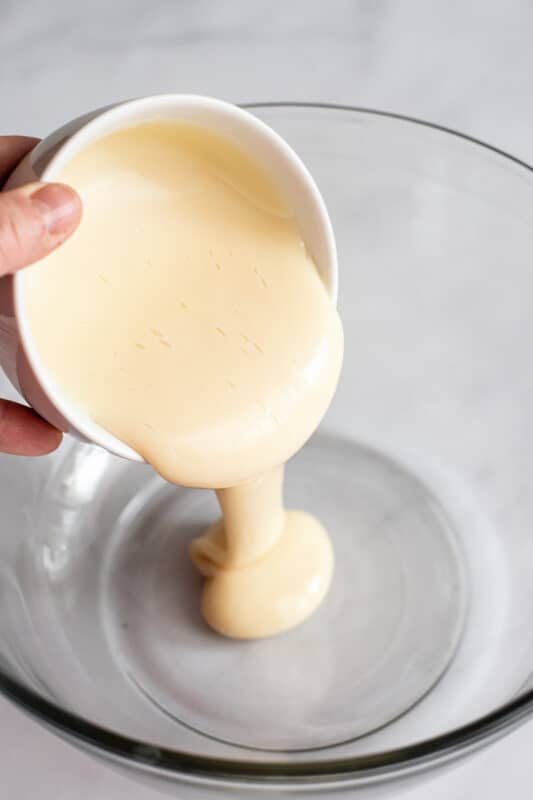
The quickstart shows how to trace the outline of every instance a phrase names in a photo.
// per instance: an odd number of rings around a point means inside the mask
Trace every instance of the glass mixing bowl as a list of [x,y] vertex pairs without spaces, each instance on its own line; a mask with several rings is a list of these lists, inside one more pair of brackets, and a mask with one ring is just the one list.
[[166,486],[147,466],[122,461],[98,449],[66,440],[58,453],[43,459],[0,458],[0,689],[10,700],[71,742],[133,775],[183,797],[238,791],[244,796],[323,792],[392,793],[474,751],[527,718],[533,707],[533,493],[528,488],[533,469],[533,276],[533,177],[528,165],[469,138],[406,118],[357,109],[269,103],[251,109],[289,141],[315,175],[332,215],[340,255],[340,308],[346,331],[346,362],[338,394],[319,432],[288,467],[286,504],[315,512],[329,527],[336,553],[336,580],[322,608],[310,621],[284,636],[257,642],[226,641],[207,630],[199,616],[200,581],[186,557],[188,540],[217,516],[216,503],[210,493]]

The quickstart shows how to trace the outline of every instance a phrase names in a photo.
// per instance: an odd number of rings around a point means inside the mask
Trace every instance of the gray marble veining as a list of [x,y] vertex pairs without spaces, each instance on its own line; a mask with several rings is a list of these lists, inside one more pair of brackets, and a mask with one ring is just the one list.
[[98,0],[82,4],[55,0],[42,4],[3,0],[0,4],[0,93],[3,128],[43,134],[70,117],[113,100],[157,92],[184,91],[214,94],[237,102],[280,99],[308,100],[370,106],[417,116],[467,132],[533,161],[533,108],[530,85],[532,64],[530,38],[533,21],[533,5],[527,0],[426,1],[422,0],[293,0],[289,3],[235,0],[208,1],[164,0]]

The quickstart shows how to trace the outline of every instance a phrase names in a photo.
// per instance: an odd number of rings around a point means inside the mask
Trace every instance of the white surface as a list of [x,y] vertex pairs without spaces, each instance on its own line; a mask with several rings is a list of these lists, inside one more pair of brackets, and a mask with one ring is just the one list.
[[[58,0],[24,4],[17,0],[0,0],[0,103],[3,132],[43,135],[73,116],[118,99],[167,91],[185,91],[211,94],[234,101],[286,99],[338,102],[386,109],[424,118],[475,135],[533,163],[533,104],[531,98],[533,4],[528,0],[402,0],[294,0],[290,3],[236,0],[180,0],[96,0],[82,4]],[[75,751],[0,700],[0,782],[3,797],[93,800],[151,800],[160,796],[135,785]],[[403,795],[409,800],[463,798],[499,799],[503,795],[522,800],[531,797],[533,727],[531,723],[428,787]]]

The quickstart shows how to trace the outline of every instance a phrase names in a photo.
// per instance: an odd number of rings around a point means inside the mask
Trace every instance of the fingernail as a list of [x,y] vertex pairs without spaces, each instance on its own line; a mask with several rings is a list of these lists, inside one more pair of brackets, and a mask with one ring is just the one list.
[[80,201],[78,195],[71,189],[64,185],[56,183],[46,185],[34,192],[29,198],[43,219],[49,234],[55,236],[70,232],[78,221],[80,216]]

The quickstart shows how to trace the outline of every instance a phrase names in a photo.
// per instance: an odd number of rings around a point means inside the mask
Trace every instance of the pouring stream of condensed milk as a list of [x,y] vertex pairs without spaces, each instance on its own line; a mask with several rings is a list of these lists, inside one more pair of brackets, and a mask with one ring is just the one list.
[[224,635],[241,638],[264,637],[286,630],[306,619],[326,595],[333,573],[333,553],[326,531],[316,519],[302,511],[285,511],[283,504],[283,464],[302,446],[316,428],[334,394],[342,362],[343,340],[340,318],[301,239],[298,227],[283,197],[262,167],[228,139],[192,124],[156,122],[120,130],[90,144],[69,163],[59,177],[76,188],[83,198],[84,218],[78,231],[62,248],[28,270],[24,278],[24,296],[32,335],[47,371],[66,396],[104,428],[139,452],[163,477],[178,485],[216,489],[223,517],[191,544],[191,559],[205,578],[201,609],[208,624]]

